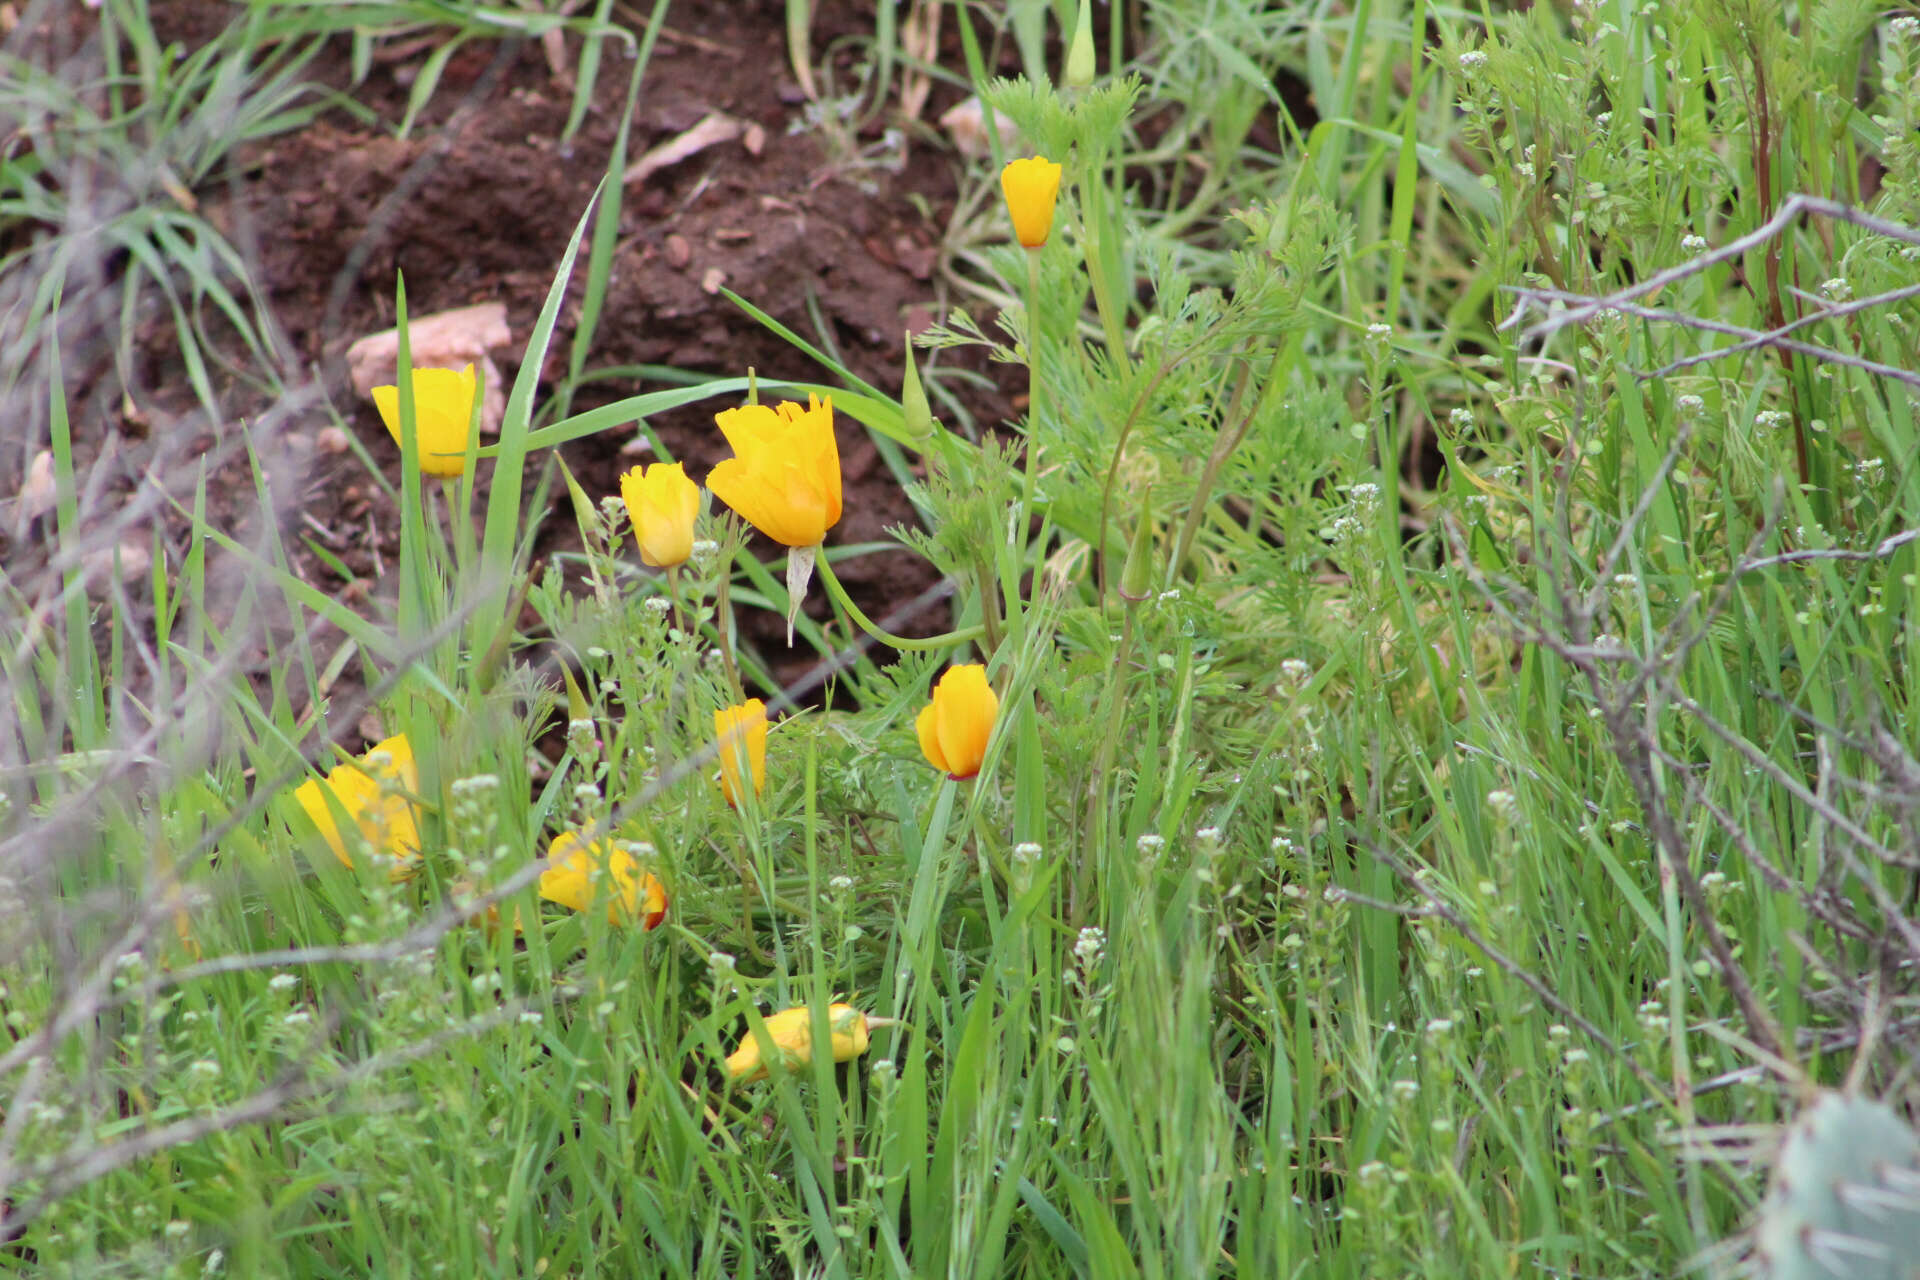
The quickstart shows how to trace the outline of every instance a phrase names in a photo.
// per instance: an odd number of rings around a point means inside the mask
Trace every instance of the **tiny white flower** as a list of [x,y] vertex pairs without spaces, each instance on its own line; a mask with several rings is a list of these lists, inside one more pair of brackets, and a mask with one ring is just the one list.
[[164,1233],[167,1238],[174,1240],[183,1239],[190,1231],[191,1225],[188,1221],[176,1219],[167,1223],[164,1229]]
[[1708,248],[1708,243],[1705,237],[1695,234],[1688,234],[1682,237],[1680,244],[1683,251],[1695,254],[1703,252]]
[[850,891],[854,888],[855,882],[851,877],[843,875],[837,875],[829,879],[829,888],[836,893],[845,893]]
[[644,603],[645,607],[656,614],[665,614],[671,610],[673,604],[665,597],[656,595],[647,597]]
[[1156,854],[1163,849],[1166,843],[1164,837],[1155,833],[1146,833],[1137,838],[1137,849],[1144,855],[1151,855]]
[[1080,930],[1074,949],[1076,957],[1087,967],[1096,966],[1104,956],[1107,940],[1104,931],[1098,927],[1088,926]]
[[1471,76],[1483,68],[1488,60],[1487,55],[1481,50],[1470,50],[1458,55],[1458,65],[1464,74]]
[[300,980],[297,975],[289,973],[280,973],[271,978],[268,984],[271,989],[277,992],[282,992],[290,990],[297,986]]
[[1036,842],[1028,841],[1022,841],[1013,846],[1012,855],[1015,862],[1024,864],[1032,862],[1040,857],[1043,851],[1042,846]]

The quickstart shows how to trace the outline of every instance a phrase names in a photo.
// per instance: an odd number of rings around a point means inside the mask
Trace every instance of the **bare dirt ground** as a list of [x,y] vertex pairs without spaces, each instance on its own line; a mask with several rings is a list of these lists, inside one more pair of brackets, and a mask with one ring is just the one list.
[[[719,374],[831,380],[814,362],[740,311],[716,287],[724,284],[814,342],[829,338],[852,371],[884,388],[898,388],[902,331],[924,327],[944,310],[936,266],[961,164],[931,129],[912,130],[898,170],[868,162],[887,116],[850,140],[799,127],[808,102],[788,69],[782,3],[677,0],[645,74],[629,147],[630,161],[719,111],[764,135],[715,145],[627,186],[609,291],[587,368],[652,365]],[[396,40],[377,49],[371,73],[355,86],[344,39],[308,67],[308,78],[338,91],[375,117],[335,107],[307,127],[242,151],[239,171],[200,198],[202,211],[247,255],[282,338],[283,367],[311,374],[386,475],[396,475],[399,457],[371,405],[349,387],[344,352],[357,337],[393,325],[395,274],[404,273],[412,315],[483,302],[504,302],[515,343],[501,369],[509,381],[573,229],[606,169],[624,107],[629,58],[609,51],[584,126],[563,146],[577,37],[557,70],[538,40],[473,41],[453,55],[426,110],[405,139],[393,131],[433,42]],[[399,518],[319,404],[281,416],[274,431],[283,453],[277,515],[300,576],[332,594],[372,594],[397,555]],[[180,373],[171,324],[163,312],[141,324],[132,394],[117,406],[96,395],[74,424],[82,457],[111,453],[128,487],[187,434],[186,455],[218,453]],[[879,541],[914,513],[862,428],[840,418],[846,505],[829,543]],[[927,588],[934,572],[906,551],[858,558],[841,572],[856,600],[877,617]],[[711,419],[717,402],[651,420],[666,448],[698,477],[728,452]],[[615,430],[565,446],[565,463],[592,495],[616,493],[634,431]],[[255,481],[245,456],[232,454],[208,476],[208,510],[243,533],[255,508]],[[230,12],[198,0],[165,0],[154,7],[162,38],[190,48],[216,34]],[[784,627],[776,618],[743,615],[743,634],[783,676],[809,666],[811,654],[784,654]],[[861,3],[825,5],[813,28],[816,50],[872,27]],[[562,374],[579,314],[578,272],[543,372],[542,396]],[[591,382],[574,401],[578,410],[664,385],[626,376]],[[971,410],[992,425],[1016,411],[1004,376],[993,390],[972,390]],[[261,413],[263,396],[241,376],[217,383],[236,421]],[[539,558],[578,547],[571,516],[561,509],[541,527]],[[920,118],[931,121],[960,95],[937,84]],[[933,609],[901,629],[924,635],[947,625],[944,609]]]

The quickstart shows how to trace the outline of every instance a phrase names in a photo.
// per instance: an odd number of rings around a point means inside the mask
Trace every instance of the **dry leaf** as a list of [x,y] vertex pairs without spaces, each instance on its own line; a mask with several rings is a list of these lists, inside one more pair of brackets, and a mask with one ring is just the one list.
[[696,124],[674,138],[655,146],[626,169],[622,182],[629,184],[642,180],[655,171],[677,164],[707,147],[739,138],[745,127],[742,122],[717,110],[709,113]]
[[42,449],[33,457],[16,500],[16,526],[23,529],[31,521],[52,511],[56,503],[57,489],[54,474],[54,461],[50,450]]

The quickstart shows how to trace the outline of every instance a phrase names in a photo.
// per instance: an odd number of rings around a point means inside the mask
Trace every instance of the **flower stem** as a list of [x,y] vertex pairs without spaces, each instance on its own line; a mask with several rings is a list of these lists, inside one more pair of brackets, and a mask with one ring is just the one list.
[[921,639],[901,637],[886,631],[873,622],[852,600],[836,577],[827,556],[820,555],[815,569],[831,596],[857,625],[876,640],[902,651],[928,651],[941,649],[976,639],[984,633],[984,626],[979,624],[937,636]]
[[[1039,328],[1039,248],[1028,248],[1026,252],[1027,273],[1026,328],[1027,359],[1029,370],[1028,406],[1023,487],[1016,539],[1015,574],[1019,575],[1025,563],[1037,485],[1038,440],[1043,386],[1039,368],[1038,348]],[[1018,619],[1021,604],[1017,576],[1014,584],[1007,584],[1009,622]]]
[[722,571],[717,577],[715,623],[719,636],[719,648],[730,688],[736,702],[745,700],[745,692],[734,660],[735,622],[730,605],[731,574]]

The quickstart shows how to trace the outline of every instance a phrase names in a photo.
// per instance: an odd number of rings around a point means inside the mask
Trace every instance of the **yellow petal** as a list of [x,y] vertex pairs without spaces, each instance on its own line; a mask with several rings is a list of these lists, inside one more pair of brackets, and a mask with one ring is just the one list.
[[743,793],[741,755],[746,755],[745,765],[751,776],[754,795],[762,794],[765,786],[765,753],[768,728],[764,702],[757,697],[737,706],[716,710],[714,714],[715,732],[721,769],[722,789],[729,804],[738,807]]
[[327,845],[339,859],[350,867],[351,860],[323,791],[323,782],[310,778],[295,789],[294,796],[313,823]]
[[943,773],[951,773],[944,755],[941,750],[936,722],[936,706],[930,702],[916,717],[915,728],[919,743],[925,757],[935,768]]
[[[764,1018],[765,1031],[778,1057],[778,1065],[789,1070],[806,1065],[812,1058],[812,1011],[804,1006],[781,1011]],[[845,1003],[834,1003],[827,1011],[831,1051],[836,1062],[845,1062],[866,1052],[870,1043],[868,1019],[864,1013]],[[726,1059],[726,1067],[730,1077],[744,1081],[763,1080],[769,1073],[768,1064],[763,1058],[758,1039],[750,1029],[735,1052]]]
[[1019,243],[1028,248],[1039,248],[1049,238],[1061,177],[1061,166],[1038,155],[1009,162],[1001,173],[1003,192]]
[[719,463],[708,476],[708,487],[722,501],[766,535],[786,546],[819,545],[830,525],[826,497],[799,468],[758,459],[758,465],[736,457]]
[[640,922],[645,929],[656,928],[665,915],[666,897],[664,887],[654,874],[641,870],[626,850],[610,840],[585,842],[577,832],[568,831],[556,836],[548,851],[550,866],[539,875],[539,896],[582,913],[590,911],[598,899],[598,888],[610,880],[615,890],[606,897],[609,924]]
[[931,721],[931,731],[937,742],[939,759],[925,746],[927,731],[915,722],[928,758],[958,781],[975,776],[981,767],[997,714],[998,700],[986,678],[983,664],[961,664],[950,668],[936,685],[931,703],[921,716]]
[[295,797],[312,820],[327,845],[344,864],[354,864],[327,799],[327,792],[354,824],[359,834],[380,858],[390,861],[389,874],[393,880],[407,879],[416,869],[420,842],[414,810],[408,796],[419,790],[418,771],[409,742],[403,733],[382,741],[352,762],[338,765],[322,780],[309,780],[295,789]]
[[715,419],[737,455],[719,464],[708,477],[708,486],[724,502],[767,535],[789,546],[816,545],[840,518],[842,507],[841,472],[830,401],[811,396],[806,406],[784,401],[776,407],[749,405],[719,412]]
[[729,445],[737,455],[744,457],[752,454],[776,440],[784,425],[782,418],[772,407],[764,404],[749,404],[720,411],[715,415],[715,419]]
[[[474,367],[471,363],[461,370],[426,368],[412,370],[418,464],[424,474],[455,477],[463,473],[476,387]],[[398,386],[373,387],[371,395],[383,421],[396,444],[402,444]]]

